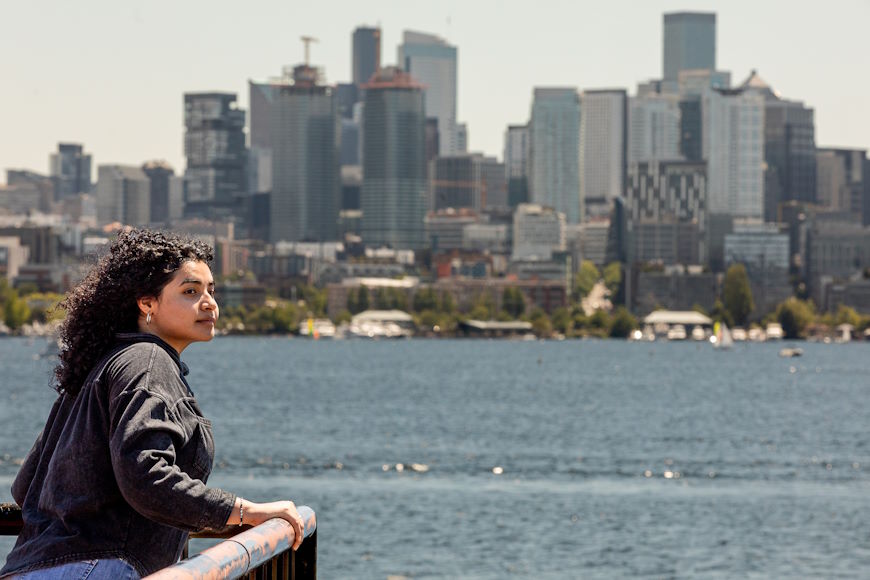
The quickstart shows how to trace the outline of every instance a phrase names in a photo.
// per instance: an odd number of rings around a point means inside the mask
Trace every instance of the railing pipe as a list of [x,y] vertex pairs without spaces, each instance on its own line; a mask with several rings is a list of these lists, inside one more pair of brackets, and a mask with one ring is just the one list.
[[[207,580],[230,579],[239,578],[249,573],[290,549],[295,539],[295,532],[286,520],[275,518],[238,534],[220,543],[174,565],[147,576],[148,580],[168,580],[172,579]],[[309,506],[299,506],[297,509],[305,524],[304,539],[300,550],[307,554],[316,548],[316,517],[314,512]],[[307,557],[303,567],[312,569],[302,574],[291,572],[287,578],[314,578],[316,573],[312,559]],[[296,563],[292,561],[290,567],[295,568]]]

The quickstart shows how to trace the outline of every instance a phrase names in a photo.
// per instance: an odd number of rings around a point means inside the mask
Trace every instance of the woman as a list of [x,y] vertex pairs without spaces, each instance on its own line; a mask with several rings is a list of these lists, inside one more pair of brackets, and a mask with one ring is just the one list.
[[202,415],[185,377],[188,368],[178,357],[190,343],[212,340],[219,312],[208,262],[212,260],[211,248],[201,242],[143,229],[122,232],[107,254],[65,300],[66,317],[60,329],[64,346],[55,373],[58,396],[43,430],[23,464],[11,488],[14,499],[22,508],[24,527],[0,574],[0,578],[87,578],[91,580],[137,578],[176,562],[191,531],[239,525],[256,525],[276,516],[287,520],[295,530],[294,550],[302,541],[303,523],[292,501],[255,504],[226,491],[206,486],[214,455],[210,423]]

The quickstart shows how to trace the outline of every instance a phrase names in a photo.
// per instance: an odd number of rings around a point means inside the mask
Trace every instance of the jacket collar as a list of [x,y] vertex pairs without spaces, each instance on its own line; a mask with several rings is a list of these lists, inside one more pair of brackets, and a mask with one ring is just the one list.
[[154,334],[137,332],[130,333],[117,333],[116,338],[119,342],[126,343],[148,342],[156,344],[163,348],[172,358],[178,366],[181,372],[182,376],[186,376],[189,372],[189,367],[181,360],[177,351],[165,341]]

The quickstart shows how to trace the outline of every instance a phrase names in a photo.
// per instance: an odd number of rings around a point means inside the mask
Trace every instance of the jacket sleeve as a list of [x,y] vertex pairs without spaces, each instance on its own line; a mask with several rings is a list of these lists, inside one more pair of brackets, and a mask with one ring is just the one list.
[[[127,384],[125,389],[112,399],[110,406],[112,430],[110,434],[110,452],[115,479],[124,498],[134,509],[146,517],[160,523],[191,531],[208,528],[219,529],[225,526],[236,499],[235,495],[216,488],[207,487],[203,481],[193,478],[176,464],[176,450],[182,447],[187,438],[182,425],[166,397],[140,386]],[[138,378],[139,382],[148,381],[146,373]]]
[[33,479],[38,466],[42,447],[42,438],[43,434],[41,431],[33,446],[25,458],[13,482],[11,492],[14,500],[18,506],[23,506],[25,497],[28,490]]

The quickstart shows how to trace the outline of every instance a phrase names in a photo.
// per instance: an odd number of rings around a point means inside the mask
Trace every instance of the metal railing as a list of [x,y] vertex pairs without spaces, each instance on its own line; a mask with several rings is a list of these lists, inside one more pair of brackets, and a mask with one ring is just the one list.
[[[291,547],[295,539],[295,532],[287,521],[280,519],[273,519],[233,535],[206,533],[191,534],[191,538],[228,538],[218,544],[147,577],[150,580],[185,579],[208,580],[244,578],[257,579],[316,580],[316,553],[317,549],[316,518],[314,511],[309,506],[298,506],[298,510],[305,523],[304,539],[299,549],[294,552]],[[0,504],[0,535],[17,535],[23,526],[20,508],[14,504]]]

